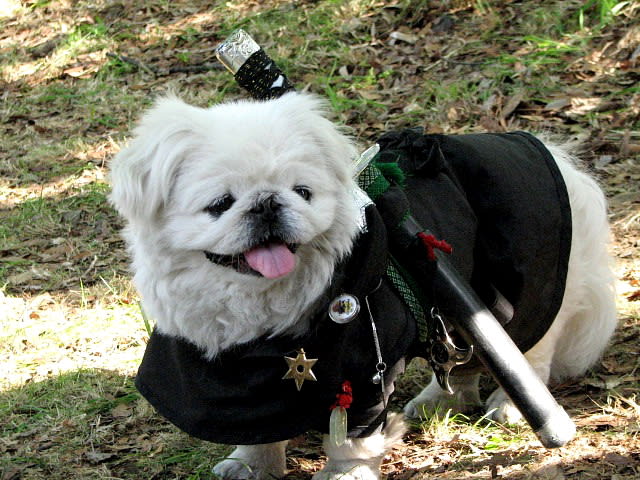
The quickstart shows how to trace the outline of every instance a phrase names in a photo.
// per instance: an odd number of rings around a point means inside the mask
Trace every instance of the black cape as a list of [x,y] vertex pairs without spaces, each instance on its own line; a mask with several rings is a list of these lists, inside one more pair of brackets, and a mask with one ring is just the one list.
[[[411,212],[420,224],[451,244],[454,249],[450,259],[458,271],[468,280],[486,304],[493,300],[492,285],[514,306],[514,316],[503,326],[522,352],[529,350],[546,332],[560,308],[563,296],[571,245],[572,224],[568,194],[559,169],[550,153],[537,138],[525,132],[497,134],[441,135],[424,135],[415,130],[388,133],[380,139],[383,160],[395,159],[407,174],[404,188]],[[445,315],[456,315],[455,305],[437,305]],[[451,373],[462,373],[478,366],[476,361]]]
[[[387,394],[391,393],[395,376],[403,369],[404,359],[425,353],[417,338],[417,326],[412,312],[385,273],[388,263],[387,236],[396,225],[385,224],[389,207],[394,199],[381,197],[379,205],[366,207],[368,231],[360,236],[350,257],[337,267],[333,281],[317,307],[311,331],[303,337],[265,337],[220,353],[213,361],[207,361],[196,347],[187,341],[153,332],[135,381],[138,389],[163,416],[192,436],[219,443],[242,444],[267,443],[291,438],[308,430],[328,431],[330,411],[345,379],[352,383],[353,403],[348,410],[349,436],[369,436],[386,418],[380,385],[372,383],[377,361],[370,318],[364,302],[367,296],[380,340],[383,359],[390,368],[386,373]],[[540,339],[554,319],[562,301],[571,240],[571,217],[566,189],[552,156],[536,138],[524,133],[451,136],[422,134],[411,130],[382,136],[379,161],[395,161],[406,174],[405,190],[413,216],[424,226],[453,246],[452,262],[479,291],[491,283],[514,305],[515,314],[505,328],[524,352]],[[284,356],[295,357],[298,348],[304,348],[307,358],[319,359],[312,369],[319,381],[306,381],[298,392],[293,381],[282,379],[288,368]],[[359,316],[350,323],[339,325],[328,319],[329,302],[343,292],[357,296],[362,307]],[[440,304],[426,292],[422,292],[426,303],[436,305],[448,315],[456,315],[455,306]]]
[[[367,212],[368,232],[358,239],[353,255],[338,267],[330,288],[318,303],[313,330],[303,337],[266,337],[221,353],[213,361],[207,361],[194,345],[183,340],[153,332],[136,378],[136,387],[161,414],[187,433],[199,438],[220,443],[243,444],[267,443],[291,438],[308,430],[328,431],[331,409],[344,381],[351,381],[354,401],[348,411],[349,436],[368,436],[385,418],[381,387],[371,382],[378,363],[371,326],[364,299],[367,295],[378,328],[385,333],[379,336],[383,359],[390,367],[402,368],[402,360],[415,338],[415,322],[410,312],[384,275],[387,262],[386,234],[384,226],[374,207],[368,207]],[[295,357],[298,348],[304,348],[307,358],[319,359],[312,369],[318,381],[305,380],[299,392],[293,380],[282,378],[289,368],[283,357]],[[346,324],[336,324],[328,318],[329,302],[344,292],[358,297],[362,309],[356,319]],[[398,373],[392,368],[388,375],[389,381]]]

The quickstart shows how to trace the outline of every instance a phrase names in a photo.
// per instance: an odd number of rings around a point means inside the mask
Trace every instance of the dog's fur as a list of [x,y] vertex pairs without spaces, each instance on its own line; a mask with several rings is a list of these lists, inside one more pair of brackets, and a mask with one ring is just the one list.
[[[349,254],[358,232],[359,211],[350,196],[355,186],[351,163],[358,151],[354,143],[326,118],[322,101],[310,95],[292,93],[268,102],[239,101],[203,109],[190,106],[172,96],[159,101],[141,120],[129,145],[119,153],[112,164],[112,202],[128,222],[124,233],[133,261],[134,281],[142,296],[145,312],[156,320],[159,332],[183,338],[197,345],[208,359],[228,348],[268,334],[301,334],[309,328],[308,313],[330,282],[336,263]],[[615,326],[612,279],[606,246],[609,233],[604,196],[594,180],[577,168],[573,159],[562,149],[550,146],[568,188],[573,220],[573,235],[566,289],[560,312],[547,335],[525,355],[543,380],[580,375],[599,358]],[[402,436],[401,419],[397,416],[388,421],[384,431],[363,439],[350,439],[340,448],[325,442],[328,464],[313,479],[377,479],[384,452]],[[240,446],[214,470],[222,478],[271,478],[285,475],[285,442],[264,445]],[[263,243],[295,246],[295,266],[283,267],[270,278],[244,273],[204,260],[203,251],[237,257]],[[435,380],[407,405],[405,414],[417,417],[424,407],[445,401],[458,410],[479,404],[476,376],[454,378],[456,393],[453,398],[439,388]],[[490,396],[488,407],[500,421],[517,421],[519,413],[500,389]],[[259,214],[268,206],[277,216],[278,231],[266,231]]]

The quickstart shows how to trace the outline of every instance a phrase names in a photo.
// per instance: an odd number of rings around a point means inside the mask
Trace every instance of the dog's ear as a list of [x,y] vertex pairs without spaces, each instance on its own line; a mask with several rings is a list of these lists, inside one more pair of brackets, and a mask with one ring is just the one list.
[[182,161],[193,141],[196,130],[195,125],[203,110],[189,105],[176,97],[171,96],[158,100],[155,104],[143,117],[134,131],[134,137],[114,158],[111,165],[110,174],[112,189],[110,201],[125,218],[131,221],[142,218],[150,218],[157,214],[166,203],[169,197],[174,179]]

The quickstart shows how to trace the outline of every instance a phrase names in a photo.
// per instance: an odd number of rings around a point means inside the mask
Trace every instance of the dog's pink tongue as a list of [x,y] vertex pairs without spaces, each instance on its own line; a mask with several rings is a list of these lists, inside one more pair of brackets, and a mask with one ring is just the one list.
[[295,267],[296,261],[295,256],[285,244],[272,243],[267,245],[254,248],[248,251],[244,254],[246,260],[250,267],[260,273],[267,278],[274,279],[289,274]]

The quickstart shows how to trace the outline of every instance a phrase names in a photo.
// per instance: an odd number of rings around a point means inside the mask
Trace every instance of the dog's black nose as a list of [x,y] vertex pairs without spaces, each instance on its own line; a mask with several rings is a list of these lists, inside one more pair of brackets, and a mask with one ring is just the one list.
[[250,209],[250,213],[261,216],[264,221],[274,221],[277,217],[277,213],[283,205],[278,200],[276,194],[272,193],[265,195],[261,195],[255,205]]

